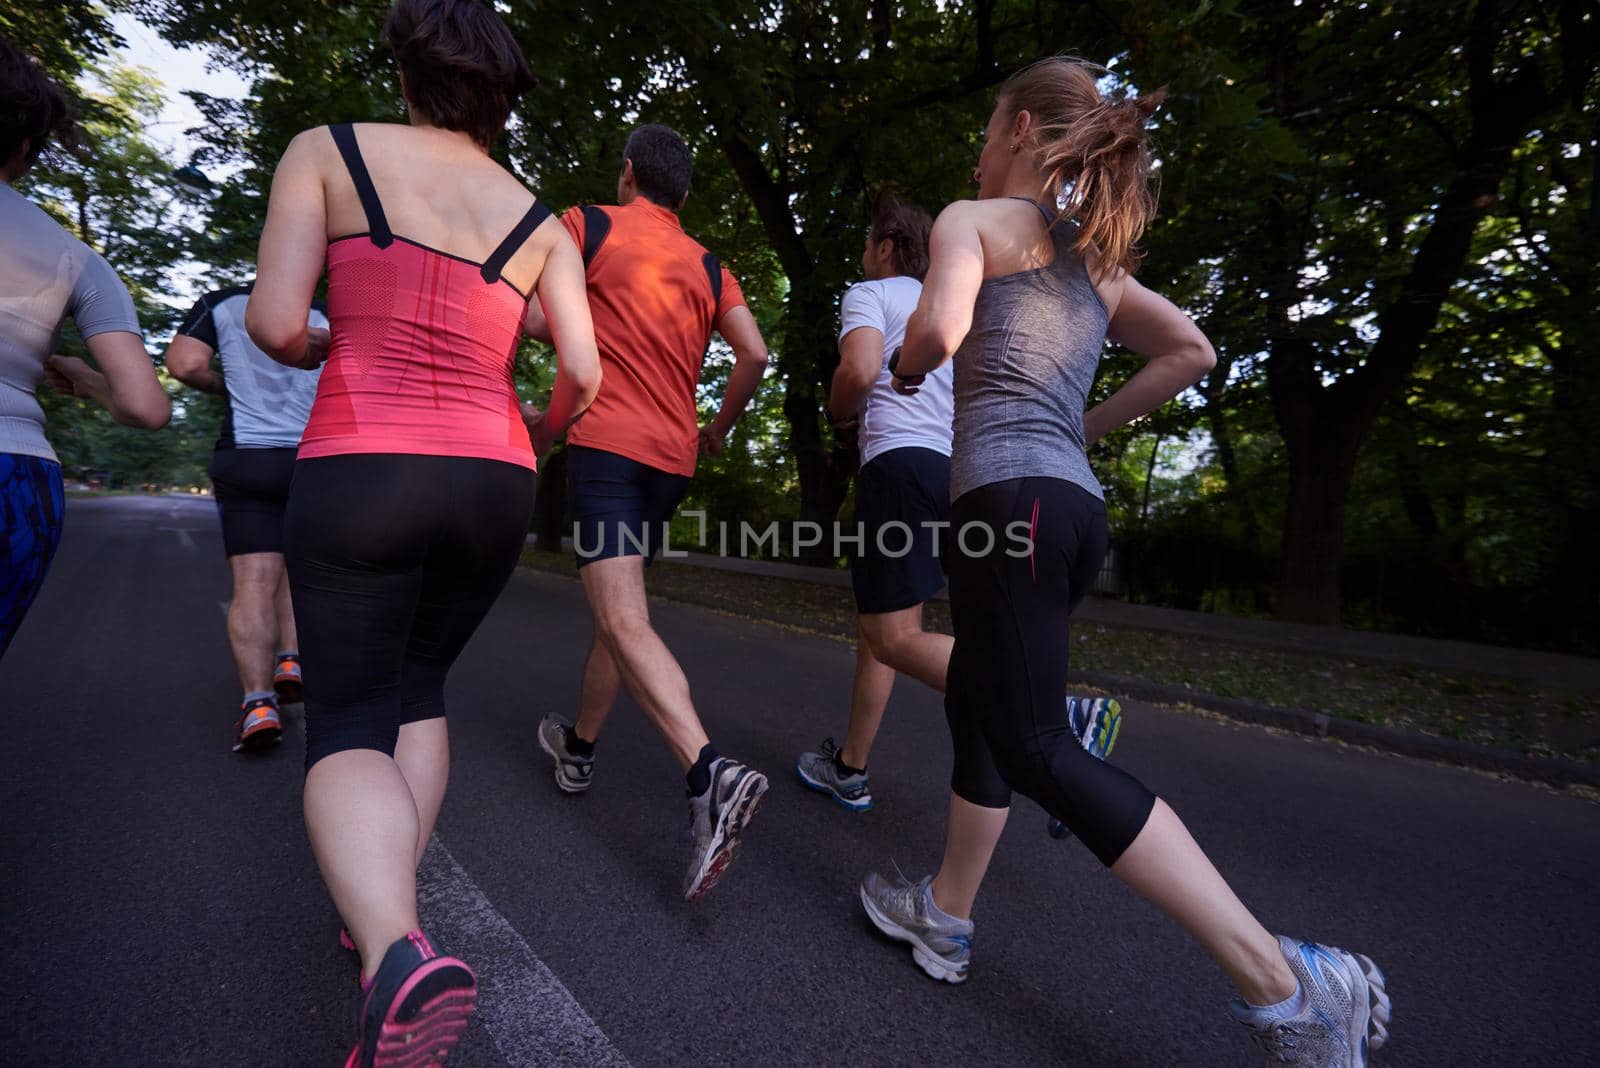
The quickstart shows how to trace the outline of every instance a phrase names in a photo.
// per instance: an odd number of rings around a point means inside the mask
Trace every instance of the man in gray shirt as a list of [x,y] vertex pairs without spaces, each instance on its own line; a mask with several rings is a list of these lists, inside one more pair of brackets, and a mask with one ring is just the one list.
[[[234,752],[267,748],[281,740],[280,704],[302,700],[302,675],[283,553],[284,514],[298,446],[312,407],[320,371],[299,370],[274,361],[252,342],[243,325],[251,284],[211,291],[200,298],[181,325],[164,358],[170,374],[191,387],[226,397],[228,409],[209,469],[233,579],[233,595],[228,612],[228,633],[243,691]],[[325,331],[329,322],[321,307],[312,308],[309,327]]]

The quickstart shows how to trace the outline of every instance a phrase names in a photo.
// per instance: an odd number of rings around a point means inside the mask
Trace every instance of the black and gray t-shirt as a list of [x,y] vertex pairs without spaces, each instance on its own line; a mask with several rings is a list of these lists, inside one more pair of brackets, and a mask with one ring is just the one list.
[[[251,284],[217,290],[201,297],[179,328],[178,334],[195,338],[214,349],[220,358],[230,407],[216,448],[297,448],[312,407],[321,370],[305,371],[278,363],[256,346],[246,332],[244,320]],[[311,327],[328,327],[325,309],[315,304],[307,320]]]

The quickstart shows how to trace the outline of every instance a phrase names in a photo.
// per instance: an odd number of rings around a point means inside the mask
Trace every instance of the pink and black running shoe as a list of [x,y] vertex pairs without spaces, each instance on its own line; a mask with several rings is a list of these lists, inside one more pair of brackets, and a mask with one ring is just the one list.
[[443,1063],[462,1035],[475,1005],[476,979],[470,967],[456,958],[440,955],[424,931],[414,930],[390,946],[373,978],[365,984],[358,1045],[349,1055],[344,1068],[412,1068]]

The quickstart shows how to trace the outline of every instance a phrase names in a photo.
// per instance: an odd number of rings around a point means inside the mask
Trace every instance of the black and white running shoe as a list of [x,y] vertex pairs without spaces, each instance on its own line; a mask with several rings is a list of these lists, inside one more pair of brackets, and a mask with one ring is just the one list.
[[559,788],[568,794],[585,792],[590,786],[592,779],[593,757],[578,757],[569,750],[568,741],[573,729],[571,724],[557,716],[551,715],[545,717],[538,726],[538,739],[540,746],[554,761],[554,778]]
[[711,784],[703,794],[689,797],[689,805],[694,848],[684,885],[685,898],[691,901],[698,900],[718,882],[732,862],[741,836],[768,789],[768,780],[764,775],[734,760],[720,756],[712,764],[710,770]]

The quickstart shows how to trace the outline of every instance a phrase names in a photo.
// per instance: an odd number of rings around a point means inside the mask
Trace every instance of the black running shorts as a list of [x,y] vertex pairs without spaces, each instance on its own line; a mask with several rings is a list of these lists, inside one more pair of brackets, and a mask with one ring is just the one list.
[[569,507],[574,518],[574,544],[578,569],[597,560],[642,555],[646,567],[665,546],[671,521],[690,484],[691,477],[673,474],[608,451],[578,446],[568,446]]
[[860,542],[851,559],[851,576],[858,614],[877,614],[899,611],[924,603],[944,586],[945,578],[940,561],[941,547],[948,538],[950,457],[935,450],[921,447],[901,447],[881,453],[857,472],[855,489],[855,515]]
[[209,472],[222,526],[225,551],[229,557],[254,553],[283,553],[284,515],[298,450],[290,448],[235,448],[218,449],[214,453]]

